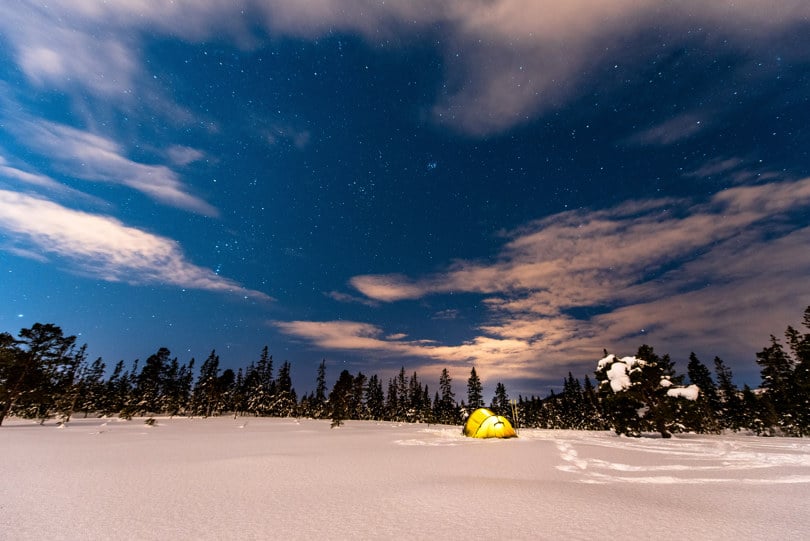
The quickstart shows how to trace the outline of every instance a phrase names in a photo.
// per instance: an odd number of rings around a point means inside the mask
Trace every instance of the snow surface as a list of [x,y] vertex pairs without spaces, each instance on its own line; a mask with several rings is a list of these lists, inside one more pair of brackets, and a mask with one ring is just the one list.
[[141,419],[76,419],[64,428],[11,418],[0,429],[0,540],[91,539],[590,539],[806,539],[810,524],[806,503],[810,497],[810,440],[736,435],[625,438],[606,432],[521,430],[519,439],[479,440],[462,437],[460,427],[350,421],[332,430],[329,421],[225,417],[208,419],[158,418],[155,427],[147,427]]

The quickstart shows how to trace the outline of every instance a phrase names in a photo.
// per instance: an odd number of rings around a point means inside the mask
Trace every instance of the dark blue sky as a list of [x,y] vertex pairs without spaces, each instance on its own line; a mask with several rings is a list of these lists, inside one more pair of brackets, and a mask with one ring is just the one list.
[[810,6],[801,0],[689,2],[663,6],[652,0],[388,2],[320,0],[73,3],[12,1],[0,7],[0,329],[14,334],[37,321],[57,323],[108,363],[143,359],[164,345],[183,362],[218,350],[224,368],[246,366],[268,345],[276,360],[291,360],[295,386],[304,392],[313,386],[317,362],[326,357],[332,379],[344,368],[387,377],[404,365],[434,387],[444,366],[462,384],[475,364],[488,393],[502,380],[511,394],[544,394],[568,373],[591,374],[604,348],[624,356],[645,342],[674,356],[681,371],[691,350],[708,364],[718,354],[731,366],[740,383],[758,383],[754,354],[810,306],[810,131]]

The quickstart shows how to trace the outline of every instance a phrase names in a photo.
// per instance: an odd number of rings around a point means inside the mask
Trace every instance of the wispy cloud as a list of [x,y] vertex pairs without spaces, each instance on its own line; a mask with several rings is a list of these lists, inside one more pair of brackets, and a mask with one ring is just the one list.
[[383,330],[373,326],[304,322],[277,325],[280,329],[325,347],[347,350],[358,349],[458,363],[475,363],[502,377],[513,374],[540,376],[556,364],[597,359],[603,347],[627,350],[649,341],[677,352],[688,347],[708,354],[748,355],[810,304],[810,291],[805,282],[810,270],[810,228],[791,227],[787,216],[810,208],[810,179],[728,188],[705,201],[667,200],[629,202],[608,209],[570,211],[531,223],[509,234],[503,248],[493,261],[457,261],[442,272],[417,278],[394,275],[356,276],[351,283],[363,294],[382,303],[456,292],[480,293],[488,310],[487,321],[479,326],[479,334],[458,346],[382,340]]
[[457,319],[460,315],[460,311],[456,309],[446,309],[435,313],[431,317],[432,319],[437,320],[452,320]]
[[206,153],[198,149],[180,145],[173,145],[167,149],[167,154],[172,163],[179,166],[184,166],[204,158]]
[[247,289],[235,282],[188,261],[175,241],[135,228],[127,226],[112,217],[73,210],[48,200],[7,190],[0,190],[0,228],[11,242],[2,248],[18,255],[38,254],[42,257],[56,257],[69,264],[73,271],[107,281],[137,284],[159,284],[188,288],[231,293],[256,299],[269,300],[268,296],[261,292]]
[[[217,216],[217,209],[197,196],[191,194],[176,172],[164,165],[154,165],[137,162],[126,157],[122,148],[113,140],[85,131],[64,125],[37,119],[25,119],[17,122],[13,129],[19,139],[40,153],[48,157],[67,174],[86,180],[120,184],[136,190],[161,203],[209,216]],[[184,157],[189,160],[188,149]]]
[[324,294],[328,297],[339,302],[361,304],[372,307],[380,306],[380,302],[366,297],[358,296],[336,291],[331,291]]
[[626,142],[633,145],[669,145],[691,137],[706,127],[705,123],[701,116],[693,114],[684,114],[675,117],[664,122],[646,129],[629,137]]
[[698,178],[704,178],[727,173],[740,167],[743,162],[740,158],[720,158],[712,160],[686,175]]
[[[713,2],[665,3],[655,0],[572,0],[564,3],[548,0],[466,0],[394,2],[371,2],[367,0],[297,0],[225,2],[214,0],[176,0],[172,2],[82,2],[55,0],[44,6],[30,0],[0,7],[0,29],[10,44],[15,61],[33,84],[85,91],[110,99],[125,101],[147,80],[138,49],[147,34],[171,36],[194,42],[214,37],[229,39],[242,48],[257,47],[262,41],[261,34],[315,38],[338,31],[359,34],[372,43],[405,44],[415,37],[436,32],[435,44],[445,59],[445,84],[438,90],[432,110],[435,120],[458,130],[479,135],[501,131],[567,102],[588,87],[591,70],[605,63],[634,59],[616,58],[616,44],[656,27],[674,44],[688,34],[680,30],[705,25],[731,46],[747,52],[752,40],[761,40],[808,19],[810,7],[804,0],[781,0],[776,8],[755,0],[717,0]],[[661,145],[683,131],[648,132],[645,136]],[[807,54],[802,47],[792,47],[792,54]],[[292,142],[306,144],[298,136]]]
[[350,321],[273,321],[269,324],[287,335],[299,338],[327,351],[348,351],[371,354],[383,358],[408,359],[424,365],[415,367],[423,374],[436,375],[441,368],[437,362],[467,371],[474,364],[481,373],[494,378],[499,376],[518,377],[535,377],[541,368],[531,363],[538,355],[527,341],[481,336],[462,344],[449,346],[437,344],[432,340],[404,340],[404,334],[385,335],[383,329],[375,325]]
[[69,187],[46,175],[12,166],[4,157],[0,154],[0,188],[7,187],[25,191],[43,192],[47,194],[66,197],[72,199],[85,201],[99,207],[108,206],[103,201]]

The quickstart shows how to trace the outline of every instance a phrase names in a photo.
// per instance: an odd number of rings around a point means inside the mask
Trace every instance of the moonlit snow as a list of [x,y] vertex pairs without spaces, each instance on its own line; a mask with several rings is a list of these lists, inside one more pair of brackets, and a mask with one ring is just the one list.
[[7,420],[0,429],[0,538],[11,540],[83,539],[612,539],[801,539],[810,531],[810,515],[805,511],[810,492],[810,440],[788,438],[761,438],[738,434],[716,436],[678,435],[666,440],[657,437],[627,438],[604,432],[521,430],[519,439],[479,440],[462,437],[460,427],[349,420],[335,430],[324,420],[219,417],[206,419],[159,418],[152,428],[141,419],[75,419],[65,427],[16,419]]

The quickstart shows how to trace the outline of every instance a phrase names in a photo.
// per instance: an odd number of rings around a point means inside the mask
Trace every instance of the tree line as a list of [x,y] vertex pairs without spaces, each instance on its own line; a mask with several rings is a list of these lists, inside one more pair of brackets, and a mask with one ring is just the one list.
[[[558,429],[610,430],[631,436],[654,430],[666,438],[674,432],[714,433],[744,430],[760,435],[810,435],[810,335],[790,327],[785,331],[786,346],[774,336],[756,356],[763,380],[757,389],[735,386],[731,370],[716,356],[712,371],[692,353],[689,357],[686,374],[678,374],[669,354],[658,355],[650,345],[642,345],[633,357],[620,358],[606,353],[594,372],[596,383],[587,374],[582,383],[569,372],[559,393],[552,392],[544,398],[519,396],[511,401],[504,384],[498,381],[491,404],[484,404],[482,383],[473,366],[467,379],[466,400],[457,401],[448,369],[443,369],[434,394],[415,372],[407,373],[404,367],[385,383],[377,376],[342,370],[330,391],[326,382],[326,362],[322,360],[317,369],[315,390],[299,398],[292,384],[290,363],[286,361],[277,366],[265,346],[257,360],[238,370],[223,369],[214,350],[196,370],[194,359],[182,364],[165,348],[127,367],[121,360],[109,372],[101,357],[88,363],[86,345],[78,346],[75,336],[66,336],[58,325],[37,323],[17,334],[0,333],[0,426],[8,415],[44,420],[55,417],[66,423],[75,415],[115,415],[130,419],[136,416],[173,415],[195,416],[244,415],[331,419],[334,427],[349,419],[446,424],[460,424],[475,408],[487,406],[519,427]],[[810,330],[810,306],[804,312],[803,326]]]

